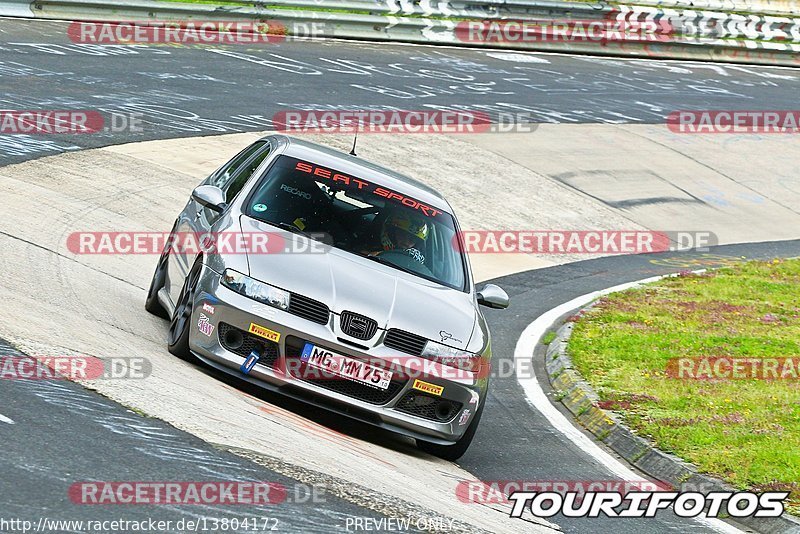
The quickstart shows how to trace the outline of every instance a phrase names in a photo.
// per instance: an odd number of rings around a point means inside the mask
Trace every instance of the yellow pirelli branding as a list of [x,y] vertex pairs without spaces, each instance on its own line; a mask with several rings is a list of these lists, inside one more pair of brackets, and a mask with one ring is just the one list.
[[412,388],[428,393],[438,396],[442,396],[441,395],[445,387],[433,384],[417,379],[413,382]]
[[260,337],[267,339],[274,342],[278,342],[280,339],[280,333],[276,332],[254,323],[250,323],[249,332]]

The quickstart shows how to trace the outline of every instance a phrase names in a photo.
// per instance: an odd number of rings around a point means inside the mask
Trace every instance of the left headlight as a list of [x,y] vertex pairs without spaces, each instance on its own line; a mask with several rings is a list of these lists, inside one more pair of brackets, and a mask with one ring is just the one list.
[[454,368],[465,370],[476,373],[480,371],[483,361],[480,355],[457,349],[429,340],[422,351],[421,356],[426,358]]
[[252,299],[277,308],[283,310],[288,310],[290,302],[290,294],[289,292],[251,278],[241,273],[230,269],[226,269],[221,278],[221,284],[226,287],[236,292]]

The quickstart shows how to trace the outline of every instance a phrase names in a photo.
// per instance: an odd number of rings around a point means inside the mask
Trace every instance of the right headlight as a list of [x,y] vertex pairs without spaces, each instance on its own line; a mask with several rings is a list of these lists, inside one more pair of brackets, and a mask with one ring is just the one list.
[[429,340],[426,344],[421,354],[422,357],[432,360],[447,366],[476,373],[481,369],[482,359],[480,355],[454,348]]
[[288,310],[290,303],[290,294],[289,292],[254,279],[231,269],[226,269],[221,278],[221,284],[226,287],[236,292],[252,299],[285,311]]

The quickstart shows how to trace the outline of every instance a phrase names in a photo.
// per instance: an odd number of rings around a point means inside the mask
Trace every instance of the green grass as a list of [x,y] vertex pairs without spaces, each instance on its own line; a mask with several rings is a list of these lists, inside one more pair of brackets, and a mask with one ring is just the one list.
[[555,339],[557,335],[555,331],[549,331],[541,338],[541,343],[545,345],[549,345]]
[[724,357],[774,358],[800,357],[800,260],[752,262],[702,275],[679,276],[603,298],[577,322],[568,348],[575,365],[600,396],[600,405],[617,412],[639,434],[651,438],[660,449],[673,453],[695,464],[703,472],[718,476],[738,487],[759,491],[776,490],[792,491],[788,509],[800,513],[800,380],[720,379],[679,379],[666,371],[671,358]]

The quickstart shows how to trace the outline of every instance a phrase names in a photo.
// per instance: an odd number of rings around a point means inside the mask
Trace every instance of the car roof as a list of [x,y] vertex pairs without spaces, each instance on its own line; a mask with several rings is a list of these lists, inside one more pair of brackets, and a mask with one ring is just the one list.
[[419,201],[452,214],[452,208],[440,193],[433,188],[412,178],[387,168],[352,155],[315,143],[284,135],[271,136],[286,144],[283,154],[319,164],[358,178],[365,179],[412,197]]

